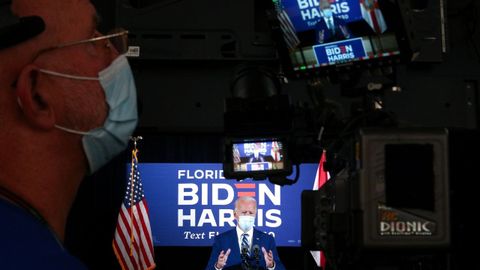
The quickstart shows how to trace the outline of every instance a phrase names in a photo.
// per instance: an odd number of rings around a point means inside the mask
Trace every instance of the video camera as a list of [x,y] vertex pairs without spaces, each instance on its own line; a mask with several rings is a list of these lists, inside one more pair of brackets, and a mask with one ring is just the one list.
[[323,250],[332,263],[339,265],[355,264],[359,266],[366,262],[365,257],[370,256],[379,262],[379,257],[398,259],[402,254],[433,254],[446,250],[450,244],[450,235],[448,137],[448,133],[445,129],[421,128],[412,129],[392,128],[363,128],[358,131],[354,143],[350,145],[354,167],[346,167],[330,179],[318,191],[303,191],[302,196],[302,231],[301,236],[302,246],[311,250]]
[[261,65],[243,64],[236,71],[232,85],[232,97],[225,100],[224,126],[225,131],[224,144],[224,155],[223,168],[225,178],[230,179],[242,180],[246,178],[251,178],[255,180],[263,180],[268,178],[271,182],[281,185],[293,183],[285,178],[292,173],[292,163],[289,152],[289,146],[291,138],[292,122],[292,115],[288,96],[280,93],[280,84],[278,76],[272,69]]

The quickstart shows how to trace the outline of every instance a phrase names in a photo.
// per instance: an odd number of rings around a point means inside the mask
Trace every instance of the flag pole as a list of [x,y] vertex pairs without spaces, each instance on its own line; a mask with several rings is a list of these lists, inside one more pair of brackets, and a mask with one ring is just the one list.
[[[133,193],[134,185],[134,181],[133,183],[134,175],[134,161],[137,161],[137,153],[138,151],[137,146],[137,142],[138,142],[143,139],[142,136],[131,136],[129,140],[133,141],[134,147],[132,151],[131,165],[130,184],[130,190],[131,188],[130,197],[130,205],[133,205],[134,199],[134,191]],[[133,230],[134,232],[133,223],[133,211],[134,210],[130,209],[130,255],[131,257],[133,253],[134,237]]]
[[130,136],[130,140],[133,141],[134,145],[134,150],[137,150],[137,142],[138,142],[144,138],[141,136]]
[[[133,142],[131,146],[131,161],[130,176],[124,175],[130,183],[127,183],[120,210],[112,244],[114,251],[122,270],[136,270],[140,269],[151,270],[155,268],[154,248],[152,238],[147,204],[140,174],[141,167],[138,163],[139,142],[143,139],[141,136],[129,137],[129,142]],[[129,167],[127,162],[126,167]]]

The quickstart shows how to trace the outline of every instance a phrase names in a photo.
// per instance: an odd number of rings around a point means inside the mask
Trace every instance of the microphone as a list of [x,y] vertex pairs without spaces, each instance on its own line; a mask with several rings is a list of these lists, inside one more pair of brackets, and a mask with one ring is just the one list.
[[259,258],[260,249],[258,245],[254,245],[253,248],[253,250],[254,258],[257,259]]
[[246,257],[244,258],[248,257],[248,248],[244,246],[242,246],[241,253],[242,257]]
[[242,270],[249,270],[250,268],[248,261],[248,248],[246,246],[242,246],[241,251],[241,258],[242,262],[241,264]]
[[260,255],[260,249],[258,245],[256,244],[255,244],[252,249],[253,249],[253,252],[256,263],[256,269],[259,269],[259,264],[260,264],[259,262],[260,258],[259,253]]

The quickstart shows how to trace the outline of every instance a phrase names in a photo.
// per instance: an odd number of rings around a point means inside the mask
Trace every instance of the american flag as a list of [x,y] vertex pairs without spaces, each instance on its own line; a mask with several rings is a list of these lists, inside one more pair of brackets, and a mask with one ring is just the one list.
[[132,152],[132,157],[130,174],[124,199],[119,214],[113,242],[113,248],[120,265],[123,270],[137,270],[154,269],[156,266],[154,260],[154,251],[147,204],[144,194],[143,186],[138,168],[138,161],[137,156],[138,150],[135,148]]
[[[317,168],[316,176],[314,181],[313,190],[317,190],[321,188],[326,182],[330,177],[329,173],[325,170],[324,165],[326,161],[326,152],[325,149],[322,153],[319,163],[318,170]],[[317,264],[317,266],[322,267],[323,270],[325,270],[326,266],[326,259],[324,253],[320,251],[310,251],[313,257]]]
[[273,140],[271,150],[271,155],[276,162],[280,161],[281,159],[281,158],[280,151],[279,153],[281,142],[279,146],[279,142]]
[[300,41],[296,33],[296,31],[288,15],[285,11],[286,10],[278,10],[277,13],[277,17],[280,24],[280,27],[282,31],[284,39],[289,50],[291,51],[295,49],[300,43]]
[[361,12],[363,18],[372,28],[376,34],[380,34],[386,31],[387,27],[386,23],[379,5],[378,0],[369,1],[361,0],[359,0],[360,4]]

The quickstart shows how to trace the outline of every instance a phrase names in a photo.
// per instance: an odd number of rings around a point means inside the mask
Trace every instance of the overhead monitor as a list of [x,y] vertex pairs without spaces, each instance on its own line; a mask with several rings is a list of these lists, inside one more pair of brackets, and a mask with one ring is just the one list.
[[326,74],[344,69],[397,63],[408,55],[409,49],[405,30],[402,21],[400,10],[396,0],[282,0],[277,2],[276,11],[280,31],[279,42],[285,48],[282,59],[284,63],[286,73],[292,77],[302,77],[314,74]]

